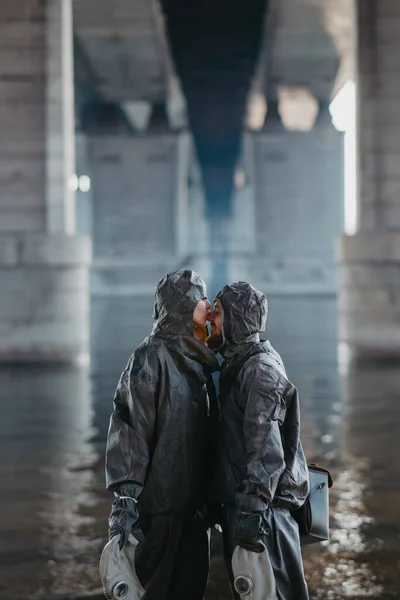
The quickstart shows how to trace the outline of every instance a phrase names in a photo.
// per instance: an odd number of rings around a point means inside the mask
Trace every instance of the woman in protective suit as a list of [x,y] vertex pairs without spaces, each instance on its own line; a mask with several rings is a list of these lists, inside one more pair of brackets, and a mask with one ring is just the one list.
[[146,600],[202,600],[205,594],[209,565],[209,539],[203,511],[208,495],[213,458],[208,454],[213,451],[212,436],[213,424],[218,418],[218,408],[211,374],[220,368],[214,354],[204,343],[210,304],[207,299],[205,284],[198,274],[190,270],[179,270],[163,277],[156,287],[153,331],[134,352],[120,378],[114,399],[114,410],[111,417],[106,450],[106,484],[115,495],[110,518],[110,538],[119,534],[121,549],[131,533],[140,541],[136,557],[136,572],[146,591]]

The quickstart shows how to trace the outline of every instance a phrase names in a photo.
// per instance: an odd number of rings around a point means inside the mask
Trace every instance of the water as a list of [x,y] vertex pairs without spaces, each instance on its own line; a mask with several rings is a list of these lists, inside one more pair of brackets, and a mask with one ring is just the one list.
[[[0,482],[0,600],[62,600],[102,596],[98,576],[98,559],[107,535],[107,520],[111,499],[104,489],[104,446],[113,393],[119,375],[131,351],[148,332],[151,324],[151,300],[113,299],[94,302],[92,330],[93,358],[91,371],[68,368],[5,368],[0,371]],[[335,300],[328,297],[313,298],[273,297],[270,301],[268,337],[284,358],[290,378],[299,388],[302,406],[303,443],[309,460],[330,468],[335,480],[331,495],[331,541],[305,550],[304,557],[305,569],[312,599],[336,600],[369,598],[377,600],[400,599],[400,372],[399,365],[388,363],[359,365],[348,371],[338,367],[337,354]],[[219,556],[220,540],[217,532],[213,537],[212,568],[207,600],[229,600],[224,570]]]

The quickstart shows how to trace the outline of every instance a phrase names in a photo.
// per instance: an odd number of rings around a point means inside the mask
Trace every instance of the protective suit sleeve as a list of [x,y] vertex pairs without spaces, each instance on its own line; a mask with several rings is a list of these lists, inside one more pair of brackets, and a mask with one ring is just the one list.
[[284,396],[284,392],[287,382],[278,371],[254,359],[250,359],[243,367],[241,376],[240,389],[244,413],[244,436],[246,473],[241,492],[236,494],[238,508],[242,511],[249,512],[265,511],[273,499],[281,476],[285,469],[284,451],[281,438],[280,427],[284,422],[286,407]]
[[106,481],[107,489],[113,490],[124,482],[131,482],[137,485],[139,490],[144,486],[148,467],[152,454],[155,436],[157,397],[157,390],[159,377],[157,360],[146,352],[138,351],[129,361],[120,378],[114,397],[114,409],[111,416],[107,440],[106,457]]

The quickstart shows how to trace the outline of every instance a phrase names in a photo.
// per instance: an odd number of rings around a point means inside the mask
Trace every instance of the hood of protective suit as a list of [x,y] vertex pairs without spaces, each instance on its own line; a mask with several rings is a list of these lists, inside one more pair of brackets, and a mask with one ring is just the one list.
[[252,336],[265,330],[268,311],[268,304],[266,296],[248,283],[244,282],[239,282],[225,286],[217,296],[221,303],[223,310],[223,331],[225,340],[229,344],[238,344],[246,341]]
[[187,269],[180,269],[163,277],[156,286],[154,311],[155,325],[154,323],[153,333],[166,333],[174,335],[188,335],[193,336],[193,313],[199,301],[206,297],[206,286],[204,281],[195,271]]

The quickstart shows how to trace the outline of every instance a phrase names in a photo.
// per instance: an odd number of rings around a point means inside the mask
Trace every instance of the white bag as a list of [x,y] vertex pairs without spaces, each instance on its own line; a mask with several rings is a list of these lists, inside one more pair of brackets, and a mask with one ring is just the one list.
[[120,535],[116,535],[106,544],[101,555],[99,567],[100,578],[102,583],[105,596],[110,600],[140,600],[145,592],[138,578],[135,568],[135,554],[138,541],[130,534],[127,541],[121,551],[119,548],[119,543]]
[[267,549],[264,544],[264,551],[260,553],[249,551],[238,546],[235,549],[232,558],[232,566],[234,578],[234,585],[236,592],[240,595],[242,600],[276,600],[276,589],[274,576]]

